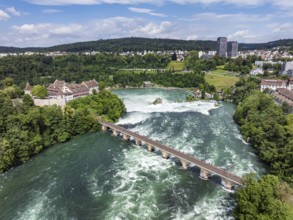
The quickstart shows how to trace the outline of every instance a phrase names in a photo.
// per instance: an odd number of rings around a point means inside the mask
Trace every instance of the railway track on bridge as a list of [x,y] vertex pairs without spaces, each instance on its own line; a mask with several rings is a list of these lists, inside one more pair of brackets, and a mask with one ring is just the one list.
[[99,119],[99,123],[103,126],[103,130],[111,129],[114,135],[118,136],[118,132],[122,134],[124,139],[127,140],[131,137],[135,139],[137,145],[141,145],[141,141],[148,145],[149,150],[152,150],[153,148],[157,148],[161,151],[164,158],[168,158],[172,155],[178,158],[181,162],[184,169],[187,169],[190,164],[193,164],[201,169],[201,175],[202,179],[208,179],[209,176],[214,174],[220,176],[224,182],[226,188],[231,189],[235,185],[242,185],[242,178],[231,173],[221,168],[217,167],[191,156],[174,149],[151,139],[145,136],[140,135],[136,133],[122,127]]

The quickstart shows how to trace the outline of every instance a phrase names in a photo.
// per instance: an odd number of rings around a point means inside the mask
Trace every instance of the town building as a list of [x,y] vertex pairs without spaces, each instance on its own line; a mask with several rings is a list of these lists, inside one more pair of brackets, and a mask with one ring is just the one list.
[[236,57],[238,56],[238,42],[236,41],[230,41],[232,42],[228,42],[227,49],[227,53],[228,57],[233,57],[231,58]]
[[279,88],[281,89],[277,89],[277,93],[281,96],[282,96],[283,99],[280,100],[285,101],[289,104],[291,105],[289,106],[293,106],[293,91],[291,91],[287,89],[283,89]]
[[255,61],[255,66],[262,68],[263,68],[264,65],[271,65],[271,66],[280,64],[281,65],[284,63],[281,61],[276,62],[270,61]]
[[278,89],[282,88],[285,89],[292,91],[293,91],[293,78],[291,78],[287,80],[280,80],[266,79],[262,79],[261,82],[261,91],[265,91],[263,90],[267,89],[275,91]]
[[288,75],[289,77],[293,77],[293,61],[289,62],[284,62],[284,65],[283,63],[282,68],[280,74],[283,75]]
[[[49,96],[44,99],[39,99],[35,97],[32,96],[35,103],[35,105],[39,106],[52,105],[64,106],[68,102],[75,99],[93,94],[94,94],[94,91],[99,92],[99,87],[98,82],[94,81],[96,80],[85,81],[80,84],[72,83],[71,84],[67,83],[63,80],[55,80],[55,82],[51,84],[47,87],[48,95]],[[24,90],[25,94],[30,94],[31,96],[31,90],[32,88],[28,82]]]
[[255,75],[253,76],[259,75],[263,75],[264,73],[263,69],[261,68],[258,68],[251,70],[250,75]]
[[217,55],[222,57],[226,57],[227,55],[227,38],[225,37],[219,37],[217,40]]

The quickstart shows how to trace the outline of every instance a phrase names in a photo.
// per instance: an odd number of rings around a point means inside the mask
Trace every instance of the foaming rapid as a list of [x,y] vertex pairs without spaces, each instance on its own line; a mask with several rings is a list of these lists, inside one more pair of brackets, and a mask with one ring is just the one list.
[[[145,89],[149,94],[143,93],[143,90],[129,90],[129,93],[125,93],[124,91],[119,90],[113,91],[120,95],[121,95],[124,102],[127,108],[127,112],[139,112],[144,113],[165,112],[200,112],[204,114],[209,114],[209,110],[214,109],[215,107],[215,101],[210,101],[184,102],[185,98],[188,93],[186,91],[168,90],[160,90],[156,89],[152,90]],[[153,102],[158,98],[162,99],[162,103],[154,105]]]
[[[150,117],[150,113],[170,113],[175,112],[179,113],[190,112],[198,112],[203,114],[208,115],[210,110],[218,108],[216,101],[203,101],[189,102],[185,102],[185,97],[189,94],[185,91],[178,90],[164,90],[154,89],[155,90],[146,89],[142,90],[136,89],[128,91],[130,92],[126,94],[125,90],[115,90],[114,92],[120,96],[126,106],[128,114],[119,120],[118,124],[137,124],[144,121]],[[152,104],[158,98],[162,99],[162,103],[158,104]],[[148,94],[143,93],[142,91],[147,91]]]
[[174,103],[170,102],[167,100],[163,100],[163,103],[155,105],[151,103],[147,103],[146,105],[142,105],[146,103],[144,103],[141,105],[131,105],[129,106],[126,104],[128,112],[135,112],[150,113],[159,112],[163,113],[174,112],[199,112],[203,114],[209,115],[209,110],[217,108],[215,105],[215,102],[211,101],[207,101],[203,102],[203,101],[190,102]]
[[[126,126],[133,131],[151,138],[183,152],[192,155],[197,158],[225,169],[240,176],[246,173],[253,172],[260,174],[265,172],[265,168],[256,160],[254,152],[242,138],[237,127],[232,119],[233,109],[233,105],[224,104],[217,107],[213,101],[208,102],[202,101],[188,103],[180,101],[185,99],[186,93],[174,91],[154,90],[130,90],[128,93],[116,91],[118,95],[123,99],[127,109],[128,114],[117,123]],[[201,195],[193,198],[192,202],[185,204],[185,209],[181,205],[172,208],[171,219],[233,219],[230,212],[233,207],[233,203],[228,193],[220,186],[221,181],[218,182],[218,187],[207,181],[205,185],[192,189]],[[135,179],[128,187],[126,193],[127,195],[136,195],[137,191],[130,191],[136,187],[132,184],[142,177],[136,173],[146,162],[152,164],[153,158],[158,157],[156,161],[158,167],[164,167],[165,160],[161,159],[158,155],[149,157],[149,153],[148,156],[140,155],[141,160],[137,160],[130,166],[132,171],[127,169],[131,176],[123,174],[123,176],[128,176],[128,180]],[[167,171],[163,168],[156,171],[157,178],[160,179],[160,176]],[[197,177],[191,179],[194,184],[202,184],[202,180]],[[162,104],[154,105],[151,103],[157,98],[162,98]],[[149,196],[157,193],[151,186],[147,191]],[[147,215],[150,219],[156,216],[156,209]],[[183,193],[183,195],[178,195],[177,200],[182,196],[187,198],[191,196]],[[200,191],[205,191],[212,187],[213,191],[203,193]],[[128,201],[132,196],[124,197],[122,200]],[[134,154],[141,154],[140,150],[135,150]],[[157,200],[153,200],[151,204],[157,204]],[[167,170],[171,173],[170,166]],[[131,158],[136,157],[133,154]],[[183,174],[176,174],[180,176]]]
[[105,219],[153,219],[157,216],[161,215],[161,213],[169,210],[163,210],[158,207],[160,202],[158,195],[165,189],[162,189],[162,184],[167,188],[179,183],[180,179],[180,176],[174,175],[170,172],[170,168],[175,166],[175,163],[169,160],[163,160],[155,154],[142,150],[133,145],[133,148],[128,150],[123,150],[124,161],[118,161],[115,164],[119,169],[114,178],[114,189],[110,192],[115,199],[106,212]]

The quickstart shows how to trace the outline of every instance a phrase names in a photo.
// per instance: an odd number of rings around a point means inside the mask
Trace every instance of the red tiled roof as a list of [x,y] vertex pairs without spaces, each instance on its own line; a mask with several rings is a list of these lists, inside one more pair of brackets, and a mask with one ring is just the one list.
[[293,91],[287,90],[289,89],[280,88],[276,90],[278,91],[277,92],[281,95],[292,101],[293,101]]
[[261,85],[269,85],[280,86],[287,83],[287,80],[276,80],[266,79],[262,79],[261,81]]
[[91,81],[85,81],[81,83],[84,84],[87,88],[91,88],[98,87],[98,83],[94,80],[89,80]]
[[61,88],[66,85],[65,81],[63,80],[55,80],[55,81],[52,85],[56,88]]
[[71,90],[74,95],[74,93],[89,92],[89,90],[85,85],[81,84],[69,84],[67,87]]
[[63,95],[64,94],[61,89],[57,88],[50,88],[46,89],[48,90],[48,95],[51,96]]

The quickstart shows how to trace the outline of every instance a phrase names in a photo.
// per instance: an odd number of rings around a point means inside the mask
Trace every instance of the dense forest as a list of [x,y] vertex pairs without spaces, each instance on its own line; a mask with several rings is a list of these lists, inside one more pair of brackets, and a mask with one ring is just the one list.
[[114,84],[118,85],[122,87],[128,86],[132,86],[136,87],[142,85],[144,81],[150,81],[159,85],[161,85],[165,87],[169,87],[190,88],[199,87],[200,84],[204,85],[207,92],[215,92],[215,87],[206,83],[204,78],[204,74],[196,73],[188,73],[184,74],[167,72],[159,72],[155,74],[143,73],[120,73],[114,76]]
[[[39,107],[35,106],[32,98],[28,95],[24,95],[18,87],[14,84],[12,79],[6,78],[2,83],[2,88],[0,91],[0,173],[11,167],[22,163],[28,160],[31,156],[35,155],[44,149],[58,142],[65,142],[75,135],[83,134],[92,130],[99,130],[100,126],[97,120],[97,114],[101,115],[104,119],[115,122],[125,111],[125,107],[121,100],[116,96],[107,91],[104,91],[98,94],[76,100],[64,107],[52,106]],[[90,108],[82,105],[90,99]]]
[[47,85],[57,79],[62,79],[68,82],[80,82],[86,80],[95,79],[101,83],[105,83],[106,86],[112,86],[117,85],[121,87],[129,86],[133,86],[137,87],[142,86],[144,81],[150,81],[159,85],[170,87],[180,87],[184,88],[197,87],[202,84],[207,92],[215,92],[214,87],[209,85],[205,82],[203,71],[215,69],[216,65],[224,63],[222,58],[216,57],[211,60],[199,60],[197,53],[191,53],[187,57],[185,64],[192,71],[184,74],[171,71],[150,73],[142,72],[120,70],[126,68],[166,68],[172,57],[163,55],[148,54],[144,56],[123,56],[112,54],[101,53],[93,56],[79,55],[71,55],[56,57],[54,58],[41,55],[27,56],[11,56],[0,59],[0,80],[9,77],[13,78],[16,84],[23,88],[26,81],[33,85]]
[[293,215],[293,194],[292,190],[293,184],[293,114],[287,114],[288,109],[277,105],[274,101],[272,96],[258,90],[259,79],[251,77],[247,79],[242,78],[236,85],[232,92],[232,98],[237,107],[234,116],[235,121],[240,125],[240,130],[245,139],[255,148],[261,160],[267,163],[270,167],[271,174],[276,176],[263,176],[259,181],[250,176],[245,184],[245,187],[239,190],[236,195],[237,201],[235,212],[236,219],[292,219]]
[[165,68],[169,63],[171,58],[168,56],[149,54],[145,56],[122,56],[118,55],[101,53],[93,56],[79,55],[72,55],[56,57],[54,58],[41,55],[27,56],[10,56],[0,59],[0,80],[6,77],[10,77],[15,79],[16,83],[22,87],[24,86],[23,84],[27,81],[34,85],[37,84],[46,84],[50,83],[56,79],[63,79],[68,82],[80,82],[84,80],[94,79],[105,82],[110,85],[113,81],[113,77],[117,73],[117,69],[122,68]]
[[[52,51],[73,52],[97,51],[104,52],[112,52],[135,51],[142,51],[146,50],[157,51],[171,50],[169,51],[180,50],[185,50],[189,51],[193,50],[214,51],[216,50],[216,41],[200,40],[187,40],[165,39],[156,39],[144,38],[132,37],[130,38],[110,39],[85,42],[72,43],[68,44],[60,45],[44,48],[26,48],[4,47],[0,47],[0,53],[14,52],[13,53],[30,51],[35,52],[48,52]],[[249,44],[245,43],[239,43],[239,50],[270,49],[274,47],[285,46],[293,48],[293,39],[285,39],[264,43],[253,43]]]

